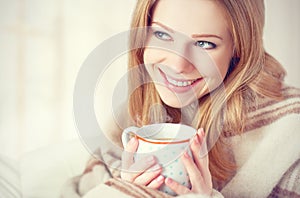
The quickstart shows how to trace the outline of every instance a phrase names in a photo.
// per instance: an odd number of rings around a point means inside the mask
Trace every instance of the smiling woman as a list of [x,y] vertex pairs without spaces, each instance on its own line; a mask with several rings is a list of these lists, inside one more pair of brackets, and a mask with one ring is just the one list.
[[[129,78],[128,102],[123,110],[121,120],[130,120],[129,125],[141,127],[155,123],[179,123],[191,126],[199,131],[190,140],[191,157],[185,152],[178,160],[182,160],[191,185],[187,186],[163,174],[164,165],[154,155],[150,158],[137,160],[134,155],[139,146],[139,140],[133,136],[124,149],[123,156],[116,156],[113,151],[104,154],[113,158],[108,164],[92,159],[79,182],[85,183],[94,173],[94,168],[101,166],[112,178],[104,186],[94,189],[94,193],[109,189],[116,189],[125,194],[137,197],[170,197],[166,193],[159,191],[164,184],[181,197],[223,197],[269,197],[300,196],[300,184],[296,178],[300,176],[299,158],[300,154],[299,144],[300,90],[284,84],[285,71],[279,62],[265,51],[263,44],[264,4],[263,0],[162,0],[150,1],[142,0],[137,2],[131,25],[128,68]],[[110,137],[117,137],[112,140],[119,144],[122,128],[114,131],[108,129],[105,133]],[[121,169],[117,171],[109,166],[118,162]],[[112,128],[119,122],[115,120],[108,126]]]

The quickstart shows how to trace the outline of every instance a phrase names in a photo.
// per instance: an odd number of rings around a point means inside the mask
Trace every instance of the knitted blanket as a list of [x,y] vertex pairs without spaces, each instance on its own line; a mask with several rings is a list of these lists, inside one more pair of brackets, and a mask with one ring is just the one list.
[[[228,138],[232,145],[234,156],[238,166],[237,174],[222,188],[221,192],[213,191],[212,197],[300,197],[300,90],[292,87],[284,87],[282,91],[284,95],[284,100],[280,101],[273,101],[262,97],[258,102],[251,110],[246,132],[240,136],[229,136]],[[62,198],[68,198],[72,197],[76,198],[115,197],[133,197],[144,198],[148,197],[169,198],[171,196],[159,191],[125,181],[120,179],[120,173],[118,169],[111,169],[99,160],[91,159],[88,163],[87,168],[83,174],[69,180],[62,189]],[[114,167],[121,166],[120,156],[117,156],[112,150],[102,154],[99,150],[95,152],[101,160],[105,153],[105,162],[114,163]],[[200,195],[191,194],[179,196],[180,198],[208,197]]]

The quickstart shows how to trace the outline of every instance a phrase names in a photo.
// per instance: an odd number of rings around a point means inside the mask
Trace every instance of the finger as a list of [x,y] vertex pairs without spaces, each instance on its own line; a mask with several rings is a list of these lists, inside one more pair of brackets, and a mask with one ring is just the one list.
[[157,189],[163,184],[165,179],[164,176],[160,175],[157,177],[148,184],[148,187],[155,189]]
[[199,141],[201,145],[200,156],[200,157],[207,156],[208,154],[207,145],[206,136],[204,131],[203,128],[200,128],[197,133],[198,135]]
[[138,142],[137,138],[133,137],[134,138],[131,138],[129,142],[127,144],[125,148],[125,151],[129,152],[133,153],[131,152],[136,152],[136,151],[138,147]]
[[199,129],[198,133],[196,134],[191,143],[191,151],[195,162],[198,168],[202,171],[207,169],[208,167],[208,161],[205,159],[207,155],[203,155],[203,150],[206,145],[204,142],[204,134],[203,130]]
[[156,178],[161,174],[162,170],[161,166],[158,164],[156,164],[148,169],[137,177],[135,178],[134,183],[140,184],[143,185],[147,185],[151,183],[153,181],[153,185],[157,184],[158,183],[154,181],[155,177]]
[[129,181],[135,181],[135,179],[145,172],[148,169],[153,166],[156,162],[156,158],[153,156],[149,156],[141,159],[132,164],[127,171],[127,173],[124,173],[123,171],[122,178]]
[[192,154],[193,157],[195,162],[198,165],[196,166],[200,165],[198,163],[200,158],[200,154],[201,146],[200,141],[201,141],[199,136],[197,133],[192,140],[190,146]]
[[128,170],[131,165],[133,164],[134,160],[133,158],[134,154],[136,151],[138,147],[138,141],[134,136],[127,144],[125,148],[125,150],[122,155],[122,168],[126,170]]
[[191,190],[184,186],[178,183],[170,178],[166,178],[165,180],[165,184],[172,190],[177,194],[179,195],[186,194],[191,192]]
[[[211,175],[209,169],[203,171],[203,173],[199,170],[193,159],[189,156],[187,152],[186,151],[182,157],[183,164],[184,164],[188,173],[192,187],[192,191],[194,192],[201,193],[205,194],[210,195],[212,191],[212,184]],[[207,157],[206,157],[207,159],[209,158]],[[207,179],[205,178],[206,176],[207,178]]]
[[155,157],[153,156],[146,156],[148,157],[144,157],[134,162],[130,168],[129,167],[129,171],[134,172],[140,172],[145,171],[149,168],[153,166],[157,161]]
[[191,185],[195,188],[198,189],[205,184],[204,182],[204,178],[203,178],[201,173],[197,166],[194,162],[194,161],[187,152],[184,152],[183,156],[181,158],[184,165],[187,171],[190,178]]
[[205,153],[207,149],[206,148],[206,144],[205,137],[203,129],[199,129],[197,135],[195,136],[193,141],[191,145],[191,150],[193,155],[194,161],[196,164],[201,173],[201,174],[205,181],[210,181],[211,179],[211,175],[209,169],[209,162],[208,155]]

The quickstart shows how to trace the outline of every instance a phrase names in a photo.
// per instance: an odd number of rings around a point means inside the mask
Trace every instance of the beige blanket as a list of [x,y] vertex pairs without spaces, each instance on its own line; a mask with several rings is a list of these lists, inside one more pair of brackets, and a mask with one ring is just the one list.
[[[235,153],[237,161],[241,166],[237,173],[227,185],[222,189],[221,194],[215,190],[212,197],[278,197],[300,197],[300,162],[299,158],[300,154],[300,135],[298,126],[294,132],[287,136],[283,130],[278,127],[288,124],[296,126],[299,125],[299,116],[294,116],[286,117],[268,127],[273,128],[272,132],[267,134],[262,135],[262,131],[268,129],[264,127],[260,130],[245,134],[248,138],[238,137],[233,137],[232,142],[238,148]],[[92,160],[90,163],[94,163],[91,169],[86,171],[80,176],[70,179],[63,189],[62,198],[77,198],[81,197],[86,198],[111,197],[134,197],[138,198],[151,197],[169,198],[170,196],[159,191],[127,182],[119,179],[119,171],[114,169],[109,169],[106,165],[99,161]],[[115,163],[120,163],[120,160],[112,153],[110,153],[111,159]],[[200,195],[191,195],[178,196],[183,198],[194,197],[207,197]],[[249,150],[253,150],[250,156],[248,156]]]
[[[235,159],[239,168],[235,176],[226,185],[220,192],[214,191],[211,197],[255,197],[259,198],[264,197],[300,197],[300,94],[300,90],[287,87],[283,91],[285,96],[285,100],[278,102],[263,100],[258,104],[256,109],[251,112],[249,116],[249,130],[240,136],[228,137],[232,145]],[[120,179],[120,175],[118,169],[111,169],[101,162],[103,155],[100,150],[96,153],[101,160],[91,160],[87,170],[80,176],[70,179],[63,188],[62,193],[62,198],[77,198],[82,197],[87,198],[110,197],[135,197],[139,198],[150,197],[171,197],[162,192],[127,182]],[[111,151],[104,153],[106,162],[114,163],[114,167],[120,166],[120,158]],[[178,196],[183,198],[194,197],[206,197],[196,194]]]

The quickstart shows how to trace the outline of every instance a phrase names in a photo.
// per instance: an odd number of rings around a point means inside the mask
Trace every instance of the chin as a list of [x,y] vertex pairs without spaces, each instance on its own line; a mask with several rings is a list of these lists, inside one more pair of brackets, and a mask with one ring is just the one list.
[[177,95],[168,89],[168,88],[161,86],[157,85],[156,88],[162,101],[167,105],[174,108],[181,108],[187,106],[192,103],[196,100],[198,100],[199,99],[194,96],[188,95],[183,95],[179,94]]
[[187,105],[185,104],[179,103],[179,101],[177,100],[172,100],[168,99],[166,100],[162,99],[163,102],[167,105],[174,108],[181,108],[185,106]]

